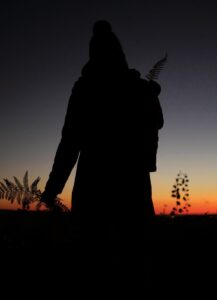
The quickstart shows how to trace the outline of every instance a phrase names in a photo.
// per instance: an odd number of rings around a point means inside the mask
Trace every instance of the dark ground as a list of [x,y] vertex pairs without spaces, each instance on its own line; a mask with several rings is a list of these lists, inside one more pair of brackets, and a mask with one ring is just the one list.
[[[84,247],[79,241],[76,227],[77,223],[74,218],[71,224],[69,215],[53,215],[47,212],[0,211],[0,257],[2,282],[19,282],[19,286],[29,286],[33,285],[34,289],[42,286],[47,287],[51,290],[60,289],[64,290],[68,287],[72,290],[78,287],[80,267],[79,257]],[[145,289],[154,291],[158,288],[162,291],[176,290],[190,288],[196,289],[201,288],[209,289],[216,284],[217,251],[217,216],[207,216],[182,216],[173,218],[164,216],[158,216],[144,240],[145,276]],[[92,263],[88,281],[92,289],[102,287],[102,281],[110,282],[110,279],[116,276],[116,284],[121,282],[122,277],[116,270],[117,259],[115,255],[110,262],[110,272],[106,278],[99,276],[95,278],[94,274],[100,270]],[[128,284],[123,284],[122,289],[128,289],[130,280],[128,277]],[[107,258],[104,256],[101,261],[102,267]],[[110,286],[103,290],[107,293],[112,285],[112,280]],[[134,268],[132,278],[136,276]],[[90,249],[91,245],[84,246]]]

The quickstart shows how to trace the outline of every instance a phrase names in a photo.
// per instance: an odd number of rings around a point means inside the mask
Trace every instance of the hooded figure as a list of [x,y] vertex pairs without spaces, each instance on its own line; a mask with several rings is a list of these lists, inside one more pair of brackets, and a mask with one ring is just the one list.
[[94,24],[93,33],[89,47],[89,60],[82,70],[82,74],[74,85],[69,101],[61,138],[55,157],[53,166],[42,197],[43,201],[52,206],[57,195],[61,193],[68,178],[77,161],[77,169],[72,196],[72,210],[79,217],[82,236],[98,240],[107,238],[109,230],[113,230],[113,234],[118,234],[119,238],[141,236],[144,232],[144,223],[147,218],[154,216],[154,209],[151,196],[151,186],[149,172],[156,171],[156,157],[158,142],[158,131],[163,125],[163,117],[161,107],[158,98],[160,91],[160,86],[153,81],[149,82],[141,78],[139,72],[129,68],[119,40],[113,32],[109,23],[105,21],[99,21]]

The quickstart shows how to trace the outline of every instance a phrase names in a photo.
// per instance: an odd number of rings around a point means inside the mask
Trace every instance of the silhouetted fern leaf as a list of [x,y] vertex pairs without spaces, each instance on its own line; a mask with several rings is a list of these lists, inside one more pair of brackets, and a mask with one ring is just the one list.
[[[38,177],[34,180],[29,188],[28,172],[27,170],[23,178],[23,186],[21,183],[17,178],[18,177],[13,176],[15,183],[14,183],[9,180],[5,178],[4,183],[0,181],[0,199],[5,199],[11,202],[13,204],[16,200],[19,205],[21,205],[24,210],[29,209],[31,204],[36,203],[36,208],[38,211],[41,207],[43,203],[41,201],[41,192],[37,187],[40,180],[40,177]],[[60,210],[64,212],[68,212],[70,211],[68,207],[63,204],[61,199],[57,197],[55,200],[55,204]]]
[[25,188],[23,186],[17,178],[18,177],[13,176],[15,182],[19,190],[23,190]]
[[62,203],[61,199],[57,197],[55,200],[55,205],[59,207],[63,212],[70,212],[69,208]]
[[38,190],[37,186],[40,180],[40,177],[37,177],[33,182],[31,185],[31,188],[30,189],[32,193],[36,193]]
[[29,191],[28,176],[28,172],[27,170],[23,178],[23,184],[26,191]]
[[16,185],[7,179],[4,179],[4,180],[6,184],[6,185],[10,191],[14,190],[18,190],[17,189]]
[[167,56],[168,58],[167,52],[164,57],[156,63],[146,76],[147,79],[151,81],[152,80],[157,80],[160,72],[161,72],[162,69],[163,71],[164,66],[167,61]]
[[22,191],[18,191],[17,194],[17,201],[20,206],[22,202],[22,196],[23,192]]
[[6,186],[5,187],[4,183],[0,182],[0,184],[4,191],[7,191],[8,190]]
[[0,189],[0,198],[1,200],[4,193],[4,190],[1,186]]

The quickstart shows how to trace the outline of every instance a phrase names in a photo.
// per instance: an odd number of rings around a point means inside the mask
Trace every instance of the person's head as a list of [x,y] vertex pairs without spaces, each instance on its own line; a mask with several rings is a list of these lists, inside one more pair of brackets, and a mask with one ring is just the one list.
[[124,69],[128,68],[127,62],[121,45],[117,37],[112,30],[111,26],[108,22],[104,20],[100,20],[95,23],[93,27],[93,35],[90,41],[89,50],[89,56],[91,64],[99,66],[101,68],[108,69],[106,68],[113,69]]

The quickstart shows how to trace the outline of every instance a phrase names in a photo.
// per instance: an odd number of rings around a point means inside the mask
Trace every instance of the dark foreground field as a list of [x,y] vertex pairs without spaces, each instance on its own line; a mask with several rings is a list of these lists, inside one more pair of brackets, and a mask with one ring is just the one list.
[[[70,293],[74,290],[78,283],[80,266],[79,256],[85,248],[87,254],[92,245],[81,245],[77,231],[77,222],[74,218],[71,223],[69,215],[55,216],[46,212],[0,211],[0,249],[1,275],[4,281],[19,282],[20,285],[33,285],[34,289],[46,285],[52,290],[69,288]],[[208,289],[216,284],[217,250],[217,216],[186,216],[174,218],[162,216],[157,216],[144,240],[145,282],[144,289],[154,291],[158,288],[162,291],[176,290],[204,288]],[[87,276],[92,288],[98,289],[103,281],[109,282],[115,275],[118,282],[122,280],[122,276],[118,277],[116,270],[117,258],[115,254],[110,263],[110,272],[105,278],[101,278],[101,282],[94,281],[93,276],[98,270],[92,261],[90,272]],[[108,259],[105,254],[101,259],[101,268]],[[50,279],[53,284],[48,283]],[[126,259],[126,266],[129,264]],[[134,274],[137,269],[133,269]],[[128,277],[128,285],[130,281]]]

